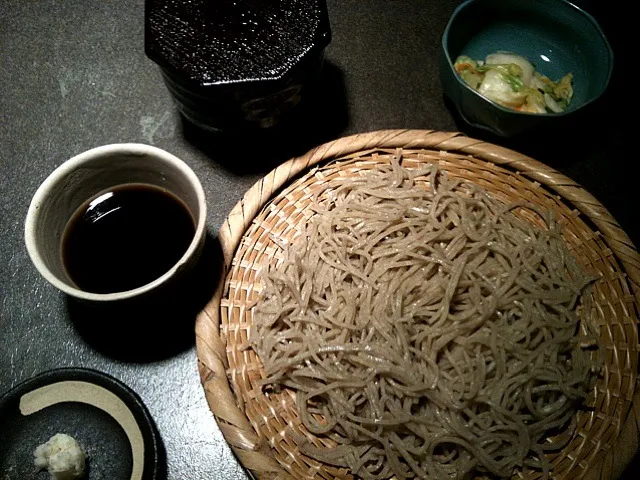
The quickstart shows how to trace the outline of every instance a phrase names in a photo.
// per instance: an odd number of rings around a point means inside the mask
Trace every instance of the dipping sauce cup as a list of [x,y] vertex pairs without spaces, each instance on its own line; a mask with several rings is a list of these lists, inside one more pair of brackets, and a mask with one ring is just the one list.
[[[111,302],[144,296],[179,277],[195,264],[203,248],[206,229],[206,204],[204,191],[198,178],[188,165],[173,155],[156,147],[139,144],[113,144],[95,148],[75,156],[58,167],[40,186],[32,199],[25,222],[25,240],[29,256],[37,269],[47,281],[70,296],[92,302]],[[181,232],[182,238],[174,238]]]

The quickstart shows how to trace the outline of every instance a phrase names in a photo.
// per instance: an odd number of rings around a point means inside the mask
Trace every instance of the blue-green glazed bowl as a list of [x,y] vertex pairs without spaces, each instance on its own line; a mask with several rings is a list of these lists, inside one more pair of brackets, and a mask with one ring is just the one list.
[[[570,2],[563,0],[467,0],[455,10],[446,27],[442,40],[442,52],[440,60],[440,76],[445,94],[449,97],[464,120],[473,126],[488,130],[503,137],[510,137],[535,128],[560,126],[569,119],[575,119],[578,113],[601,96],[606,89],[613,69],[613,52],[602,30],[594,18]],[[514,111],[490,101],[468,86],[454,70],[453,64],[459,55],[466,55],[472,58],[483,60],[487,55],[498,51],[510,51],[528,58],[539,72],[556,81],[569,72],[573,73],[574,96],[567,109],[561,113],[536,114]]]

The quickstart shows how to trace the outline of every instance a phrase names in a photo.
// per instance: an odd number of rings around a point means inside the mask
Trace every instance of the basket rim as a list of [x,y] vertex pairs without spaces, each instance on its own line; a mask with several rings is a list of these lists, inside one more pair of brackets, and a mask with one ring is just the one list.
[[[218,235],[223,257],[223,267],[214,296],[197,317],[195,331],[199,372],[208,404],[216,419],[224,436],[242,465],[261,479],[291,478],[270,455],[270,448],[256,434],[248,419],[239,406],[225,373],[228,366],[225,341],[220,337],[220,304],[232,260],[246,230],[257,215],[278,191],[304,172],[321,163],[358,153],[393,148],[437,150],[466,155],[495,164],[521,175],[550,189],[592,222],[624,271],[636,306],[640,308],[640,255],[628,236],[604,206],[580,185],[563,174],[539,161],[510,149],[470,137],[458,132],[445,132],[433,130],[381,130],[347,136],[315,147],[303,155],[291,159],[278,166],[255,183],[229,213],[219,230]],[[637,387],[637,358],[631,358],[631,363],[636,366],[636,387],[623,416],[625,424],[630,423],[628,416],[633,415],[638,423],[634,432],[637,437],[640,429],[640,415],[633,412],[640,406],[640,391]],[[614,467],[609,465],[609,476],[599,469],[595,478],[614,478]],[[621,463],[624,470],[635,454],[635,450],[627,453]],[[632,347],[638,352],[638,327],[636,322]],[[621,431],[613,445],[620,441]],[[616,448],[610,448],[612,456]]]

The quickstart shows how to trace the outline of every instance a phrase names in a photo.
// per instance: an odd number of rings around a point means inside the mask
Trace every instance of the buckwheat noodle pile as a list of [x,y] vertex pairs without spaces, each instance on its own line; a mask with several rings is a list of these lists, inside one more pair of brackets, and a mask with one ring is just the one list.
[[[302,423],[312,434],[334,440],[336,448],[318,448],[301,439],[302,452],[331,465],[347,467],[362,479],[411,478],[466,479],[479,472],[507,478],[526,466],[550,473],[545,453],[565,446],[560,442],[551,443],[547,437],[570,428],[575,412],[592,387],[597,366],[591,358],[597,340],[586,321],[580,330],[581,294],[591,281],[572,257],[551,214],[528,204],[506,205],[473,184],[447,178],[436,166],[421,170],[404,168],[398,155],[389,164],[355,177],[333,179],[314,196],[313,214],[302,234],[285,246],[281,260],[261,273],[262,290],[255,306],[250,341],[266,369],[265,388],[293,388]],[[522,218],[525,211],[546,225],[543,229]]]

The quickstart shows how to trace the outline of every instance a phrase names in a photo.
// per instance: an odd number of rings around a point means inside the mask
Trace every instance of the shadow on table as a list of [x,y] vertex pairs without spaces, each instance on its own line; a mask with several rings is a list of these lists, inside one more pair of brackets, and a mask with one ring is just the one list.
[[182,116],[182,131],[185,139],[216,162],[236,175],[266,173],[289,158],[303,154],[312,148],[340,136],[348,125],[349,117],[343,74],[339,68],[327,61],[316,84],[312,88],[298,112],[285,123],[271,129],[237,133],[217,133],[206,131],[194,125]]
[[483,129],[471,126],[464,121],[450,99],[445,96],[443,100],[455,122],[457,129],[470,137],[499,145],[527,155],[562,171],[564,167],[569,166],[577,160],[586,158],[600,150],[606,149],[616,135],[616,128],[622,121],[621,117],[615,118],[609,99],[604,98],[594,104],[588,106],[586,111],[577,118],[565,123],[561,126],[557,125],[553,128],[539,128],[508,138],[502,137]]
[[504,138],[487,131],[469,126],[460,116],[450,100],[445,97],[444,101],[454,119],[458,130],[473,138],[500,145],[529,156],[557,170],[577,182],[598,199],[613,215],[628,235],[635,245],[640,245],[640,225],[637,221],[635,210],[629,207],[637,189],[635,171],[635,158],[626,138],[632,138],[629,121],[625,119],[620,111],[620,89],[615,87],[620,83],[613,82],[606,94],[578,119],[562,128],[536,130],[510,138]]
[[637,453],[622,474],[619,480],[637,480],[640,473],[640,454]]
[[189,349],[195,344],[195,318],[213,295],[221,273],[221,249],[217,239],[207,235],[202,256],[194,269],[176,280],[170,285],[148,298],[123,301],[116,304],[99,304],[82,302],[67,296],[67,307],[72,323],[83,339],[94,349],[111,358],[122,361],[138,363],[145,363],[169,358]]

